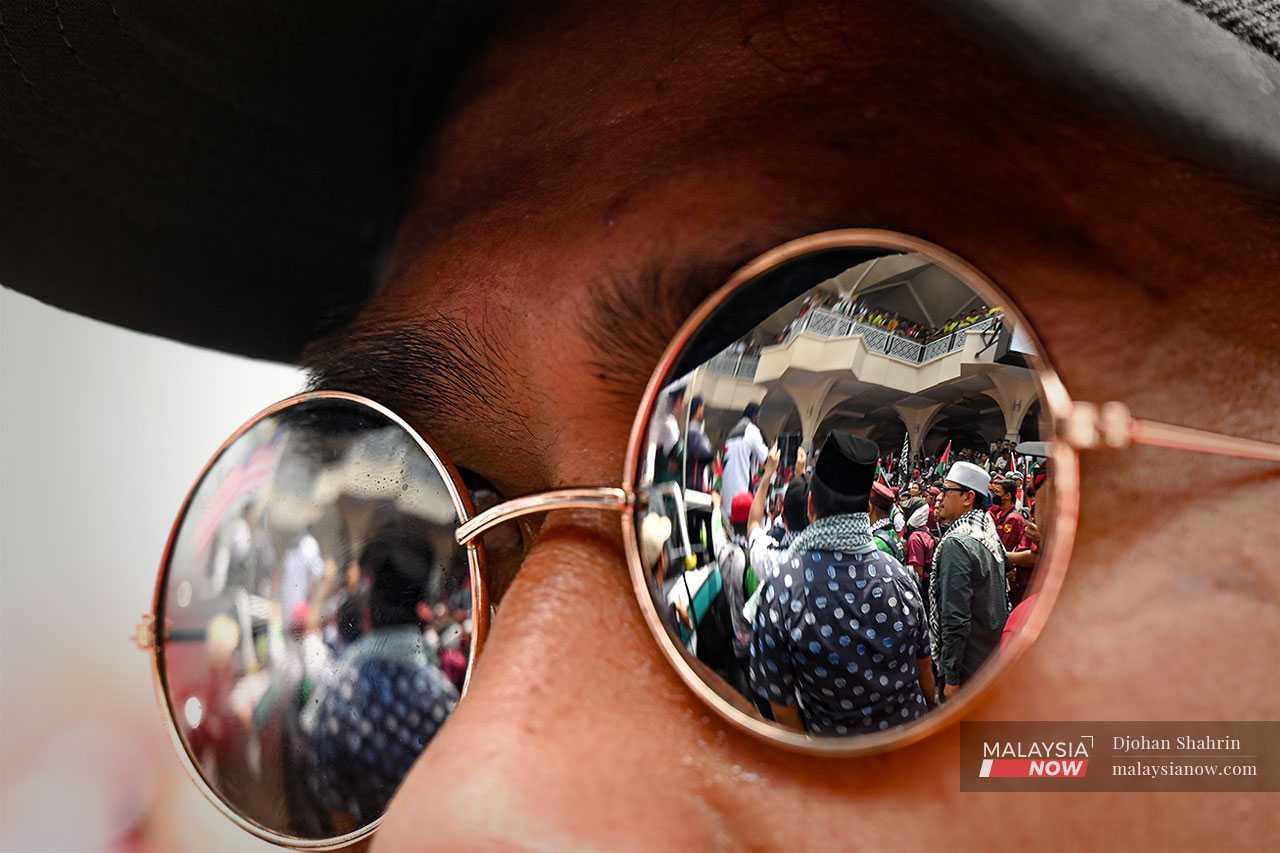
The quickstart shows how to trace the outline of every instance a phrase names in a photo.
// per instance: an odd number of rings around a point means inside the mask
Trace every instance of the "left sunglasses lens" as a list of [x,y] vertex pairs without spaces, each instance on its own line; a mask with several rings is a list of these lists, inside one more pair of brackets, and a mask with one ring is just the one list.
[[455,545],[454,532],[469,510],[456,479],[421,439],[387,410],[350,395],[314,394],[291,399],[257,416],[224,446],[195,485],[176,522],[162,568],[155,602],[157,670],[174,730],[199,782],[229,816],[262,838],[296,846],[318,846],[359,837],[374,827],[409,769],[457,703],[484,629],[477,552]]

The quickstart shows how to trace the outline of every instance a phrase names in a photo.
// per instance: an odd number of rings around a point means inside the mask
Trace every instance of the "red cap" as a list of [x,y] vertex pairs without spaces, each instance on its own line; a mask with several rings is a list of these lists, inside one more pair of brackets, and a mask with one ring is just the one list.
[[310,607],[308,602],[304,600],[298,602],[290,612],[288,622],[290,629],[300,630],[306,627],[307,621],[310,614]]
[[869,503],[883,510],[887,510],[891,508],[896,498],[896,489],[893,489],[878,481],[873,484],[870,494]]
[[753,500],[753,496],[747,492],[741,492],[732,499],[730,509],[730,522],[736,524],[744,524],[748,521]]

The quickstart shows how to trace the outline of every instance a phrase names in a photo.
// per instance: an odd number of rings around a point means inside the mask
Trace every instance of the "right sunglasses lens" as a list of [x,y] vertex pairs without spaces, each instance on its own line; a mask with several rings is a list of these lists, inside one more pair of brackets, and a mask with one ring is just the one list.
[[220,453],[200,480],[176,525],[156,602],[158,662],[172,719],[186,754],[206,787],[249,830],[279,843],[315,844],[365,830],[379,818],[413,762],[436,733],[461,696],[473,644],[472,563],[453,535],[464,507],[448,473],[397,419],[356,397],[311,395],[257,419]]
[[789,257],[736,288],[687,339],[662,383],[639,464],[636,533],[644,576],[665,629],[668,652],[690,665],[677,668],[722,713],[757,730],[836,738],[889,732],[927,717],[976,683],[1035,603],[1037,569],[1047,548],[1053,487],[1046,457],[1053,437],[1040,395],[1041,355],[1009,304],[962,269],[925,252],[856,247],[825,250]]

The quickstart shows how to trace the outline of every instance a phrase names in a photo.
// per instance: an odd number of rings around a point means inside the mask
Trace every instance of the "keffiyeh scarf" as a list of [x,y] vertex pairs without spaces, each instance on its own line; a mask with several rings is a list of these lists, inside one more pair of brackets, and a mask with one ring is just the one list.
[[872,543],[869,519],[867,513],[854,513],[831,516],[813,522],[795,537],[790,546],[789,553],[812,551],[856,551],[875,547]]
[[893,521],[891,517],[886,517],[871,525],[869,529],[870,534],[873,535],[883,529],[894,527]]

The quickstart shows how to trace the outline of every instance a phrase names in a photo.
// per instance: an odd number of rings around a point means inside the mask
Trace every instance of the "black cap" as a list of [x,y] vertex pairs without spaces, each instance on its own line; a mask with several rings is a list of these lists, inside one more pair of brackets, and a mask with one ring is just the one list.
[[64,2],[55,6],[0,0],[6,61],[0,75],[4,114],[0,140],[0,284],[100,320],[206,347],[281,361],[294,361],[306,343],[352,316],[377,289],[382,256],[396,227],[426,141],[460,75],[482,43],[493,3],[468,0],[250,3],[245,0],[177,5],[162,0],[110,3]]
[[878,446],[873,442],[846,432],[832,431],[824,442],[814,468],[813,477],[830,491],[841,497],[860,499],[866,499],[870,492],[878,460]]

